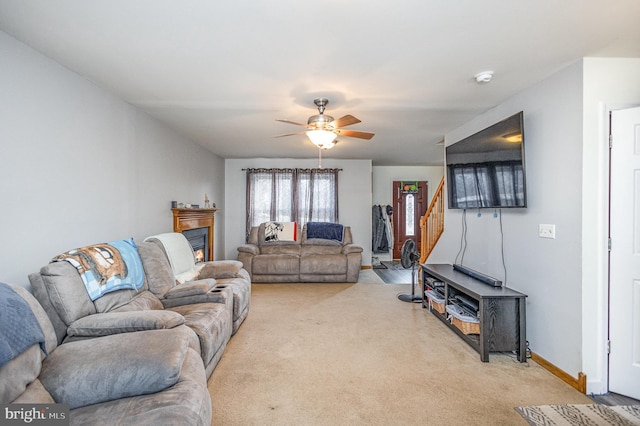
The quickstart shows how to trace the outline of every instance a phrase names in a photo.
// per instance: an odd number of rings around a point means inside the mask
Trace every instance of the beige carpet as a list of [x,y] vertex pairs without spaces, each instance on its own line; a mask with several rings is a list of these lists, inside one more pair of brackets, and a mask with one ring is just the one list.
[[360,271],[358,282],[361,283],[365,283],[384,284],[384,282],[377,274],[373,269],[366,269]]
[[510,354],[491,354],[491,363],[482,363],[478,354],[420,305],[398,301],[396,294],[408,292],[408,285],[358,283],[354,284],[253,284],[251,311],[236,335],[231,339],[221,360],[208,383],[213,405],[213,425],[226,425],[524,425],[528,423],[513,409],[519,406],[553,404],[588,404],[593,402],[533,362],[520,363]]

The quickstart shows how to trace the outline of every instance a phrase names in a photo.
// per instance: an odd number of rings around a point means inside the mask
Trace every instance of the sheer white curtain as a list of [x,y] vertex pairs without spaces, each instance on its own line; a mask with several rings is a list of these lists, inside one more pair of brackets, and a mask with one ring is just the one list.
[[247,237],[252,226],[257,226],[261,223],[269,221],[297,222],[303,224],[309,221],[326,222],[338,222],[338,173],[341,169],[246,169],[246,233]]

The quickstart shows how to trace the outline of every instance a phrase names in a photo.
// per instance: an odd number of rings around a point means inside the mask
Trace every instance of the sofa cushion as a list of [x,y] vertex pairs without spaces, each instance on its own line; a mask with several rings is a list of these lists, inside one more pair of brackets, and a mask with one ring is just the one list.
[[289,275],[293,274],[298,275],[300,266],[300,258],[298,254],[265,254],[254,257],[253,261],[253,275]]
[[238,276],[233,278],[225,278],[219,279],[217,284],[218,288],[222,288],[227,287],[231,288],[233,295],[233,311],[234,333],[247,315],[249,310],[251,295],[251,281],[248,272],[243,269],[238,274]]
[[27,386],[25,391],[11,402],[17,404],[36,404],[34,403],[51,404],[55,402],[50,394],[44,387],[40,381],[36,379]]
[[157,240],[150,240],[138,244],[138,250],[144,267],[145,273],[150,291],[159,298],[162,299],[168,291],[177,284],[167,257],[161,243]]
[[55,262],[42,267],[40,271],[47,293],[52,304],[62,320],[68,326],[73,322],[82,317],[96,313],[97,311],[86,290],[84,284],[77,271],[72,265],[67,262]]
[[[93,339],[67,343],[60,346],[43,362],[40,380],[57,402],[69,404],[71,409],[107,401],[144,394],[149,394],[161,391],[175,384],[178,380],[184,359],[188,350],[188,339],[183,332],[171,330],[152,330],[129,334],[120,334]],[[105,352],[111,356],[105,357]]]
[[341,245],[335,246],[337,245],[327,245],[322,244],[318,245],[303,245],[301,248],[301,256],[304,256],[314,254],[336,254],[338,255],[343,254],[343,246]]
[[190,349],[187,354],[177,383],[161,392],[122,399],[118,399],[84,407],[80,407],[72,411],[72,425],[91,425],[99,423],[113,425],[176,425],[211,426],[211,398],[206,387],[206,377],[202,361],[196,352]]
[[249,234],[247,237],[247,243],[255,246],[259,245],[258,242],[258,235],[259,227],[257,226],[253,226],[250,230]]
[[212,278],[197,280],[182,284],[177,285],[165,294],[165,299],[172,299],[191,296],[202,295],[207,294],[211,289],[215,288],[216,284],[216,280]]
[[185,318],[185,324],[197,334],[200,344],[200,353],[205,365],[209,365],[214,356],[221,347],[226,344],[231,336],[232,328],[232,305],[230,300],[229,305],[220,303],[202,303],[177,306],[166,309],[178,313]]
[[144,291],[133,298],[125,304],[123,304],[114,309],[113,309],[108,312],[123,312],[138,311],[155,310],[159,310],[163,309],[163,306],[159,299],[149,291]]
[[37,378],[41,370],[41,365],[44,355],[38,344],[34,344],[9,362],[0,368],[0,403],[10,403],[25,391],[28,385]]
[[342,242],[339,242],[335,240],[323,239],[317,238],[313,238],[311,239],[305,239],[302,244],[305,246],[327,246],[342,247]]
[[345,274],[347,271],[347,256],[340,254],[314,254],[310,255],[301,256],[300,261],[300,274]]
[[67,330],[68,335],[72,337],[90,337],[105,336],[115,334],[147,330],[164,329],[169,329],[184,324],[184,318],[180,315],[174,312],[161,310],[148,310],[149,311],[114,312],[91,315],[80,319],[73,323]]
[[261,255],[291,255],[298,256],[300,253],[300,245],[283,242],[276,242],[263,245],[260,247]]
[[[30,389],[29,385],[35,381],[41,370],[41,363],[45,356],[40,343],[35,342],[12,359],[0,367],[0,403],[10,403]],[[41,330],[44,337],[44,343],[47,353],[54,351],[58,343],[56,333],[44,309],[27,289],[17,285],[8,285],[13,292],[23,300],[31,311]],[[11,325],[21,331],[20,325],[23,317],[3,318],[2,327]],[[25,400],[31,402],[37,402],[48,403],[50,398],[41,393],[36,394],[30,392],[30,396]],[[17,311],[13,310],[12,315],[22,315]],[[13,309],[8,309],[3,313],[8,314]]]
[[222,260],[218,261],[206,262],[199,275],[199,279],[210,278],[219,279],[236,277],[243,266],[241,262],[234,260]]

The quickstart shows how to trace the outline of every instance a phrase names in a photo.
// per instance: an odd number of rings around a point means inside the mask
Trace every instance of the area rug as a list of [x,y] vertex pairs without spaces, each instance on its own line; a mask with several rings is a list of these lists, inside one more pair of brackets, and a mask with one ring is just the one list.
[[394,270],[405,270],[405,269],[401,264],[399,261],[382,261],[381,264],[385,266],[387,269]]
[[608,425],[625,426],[640,425],[640,405],[620,406],[609,406],[598,404],[581,405],[569,404],[567,405],[549,405],[518,407],[515,408],[530,425],[537,426],[558,425],[556,426],[575,425],[587,425],[591,426]]

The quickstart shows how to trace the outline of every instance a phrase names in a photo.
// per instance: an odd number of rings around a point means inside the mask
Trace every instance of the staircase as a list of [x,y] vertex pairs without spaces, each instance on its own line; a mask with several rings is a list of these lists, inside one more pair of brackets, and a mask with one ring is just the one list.
[[443,177],[434,195],[427,211],[420,221],[421,235],[420,260],[420,264],[424,264],[431,253],[444,230],[444,177]]

